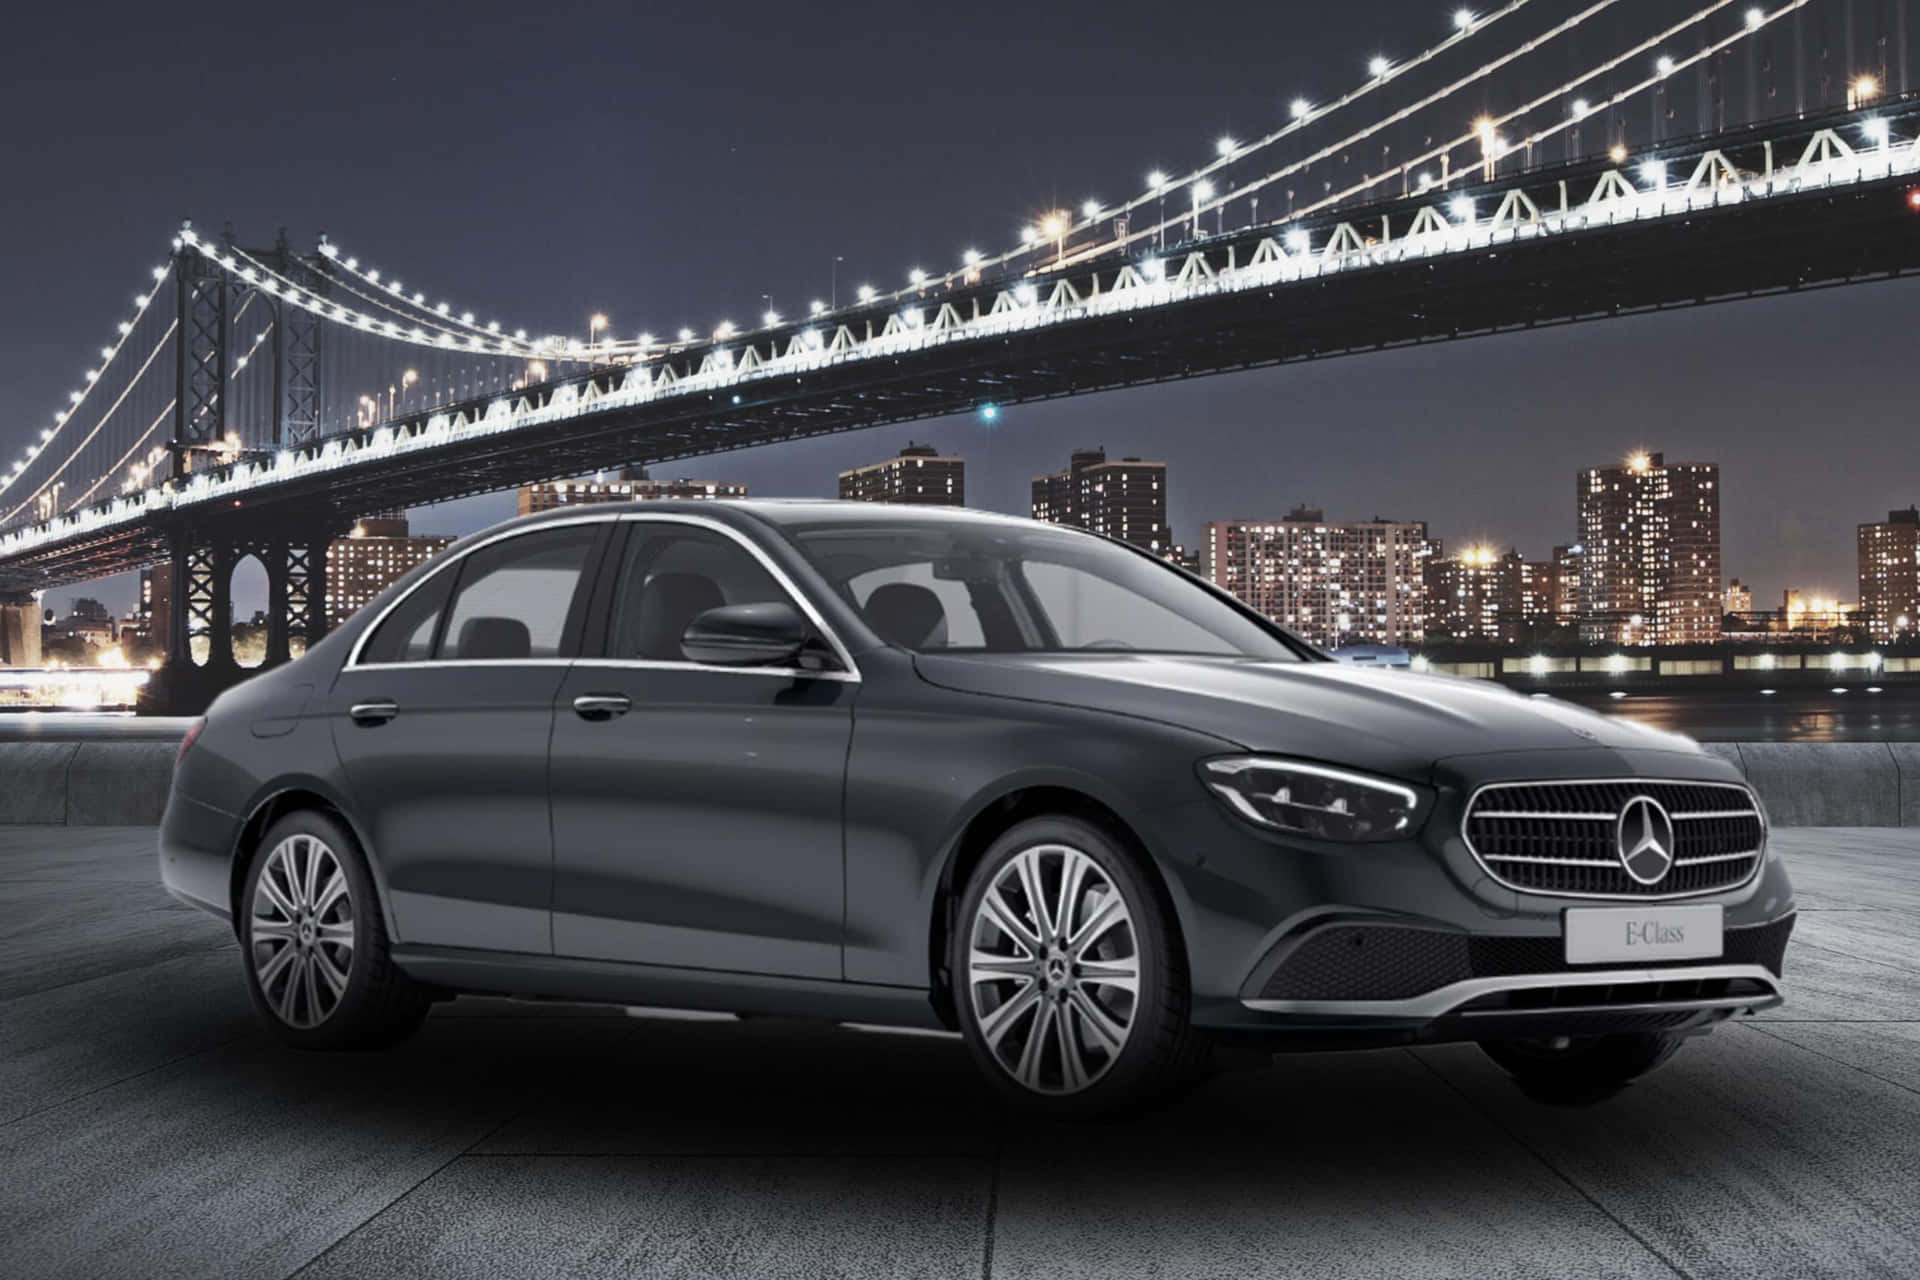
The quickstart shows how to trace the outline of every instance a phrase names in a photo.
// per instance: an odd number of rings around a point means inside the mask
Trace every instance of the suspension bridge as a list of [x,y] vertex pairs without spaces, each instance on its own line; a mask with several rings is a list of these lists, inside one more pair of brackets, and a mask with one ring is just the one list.
[[590,471],[1221,372],[1896,277],[1920,268],[1920,94],[1909,93],[1906,4],[1876,4],[1863,20],[1851,0],[1778,0],[1766,5],[1515,1],[1482,14],[1461,10],[1437,44],[1399,63],[1377,56],[1355,86],[1320,103],[1301,97],[1267,136],[1219,140],[1207,162],[1177,176],[1155,171],[1129,200],[1040,213],[1004,252],[965,251],[955,266],[750,324],[618,338],[592,324],[585,339],[536,335],[432,294],[324,239],[309,250],[181,228],[80,384],[0,475],[0,606],[24,607],[41,590],[167,562],[174,592],[160,698],[190,707],[238,678],[228,631],[232,568],[251,555],[267,569],[269,664],[325,632],[325,547],[359,516]]

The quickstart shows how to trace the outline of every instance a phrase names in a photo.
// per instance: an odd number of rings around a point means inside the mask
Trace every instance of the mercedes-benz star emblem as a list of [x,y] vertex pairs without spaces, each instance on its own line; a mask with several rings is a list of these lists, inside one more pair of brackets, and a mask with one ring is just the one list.
[[1627,874],[1638,883],[1649,886],[1657,884],[1666,877],[1674,862],[1674,830],[1671,818],[1662,805],[1648,795],[1638,795],[1628,800],[1619,813],[1616,830],[1617,853]]

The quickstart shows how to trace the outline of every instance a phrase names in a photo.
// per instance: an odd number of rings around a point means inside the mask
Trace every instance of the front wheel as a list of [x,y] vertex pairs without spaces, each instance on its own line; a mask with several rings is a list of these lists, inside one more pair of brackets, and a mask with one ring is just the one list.
[[1584,1105],[1609,1098],[1669,1059],[1685,1041],[1682,1035],[1648,1032],[1533,1040],[1500,1040],[1479,1042],[1484,1052],[1511,1075],[1522,1091],[1538,1100],[1561,1104]]
[[1189,1022],[1190,994],[1183,950],[1171,919],[1134,855],[1106,831],[1076,818],[1052,817],[1023,821],[998,838],[969,878],[951,943],[950,970],[963,1033],[976,1059],[996,1086],[1022,1105],[1066,1116],[1111,1113],[1155,1101],[1195,1076],[1206,1049]]
[[322,813],[301,810],[276,821],[255,850],[241,900],[240,937],[253,1004],[283,1042],[305,1049],[357,1049],[385,1047],[417,1029],[430,1004],[429,993],[394,966],[370,873],[357,843],[341,823]]

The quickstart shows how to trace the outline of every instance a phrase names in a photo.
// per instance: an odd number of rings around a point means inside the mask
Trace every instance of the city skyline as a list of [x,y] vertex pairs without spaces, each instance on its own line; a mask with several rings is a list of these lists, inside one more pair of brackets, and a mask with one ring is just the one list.
[[[447,115],[394,69],[441,57],[445,35],[430,14],[391,12],[378,51],[290,43],[261,48],[253,26],[213,4],[203,33],[167,27],[92,51],[74,107],[31,145],[42,180],[16,190],[15,225],[32,233],[37,250],[0,264],[0,288],[36,302],[0,343],[0,389],[25,410],[0,427],[0,445],[17,448],[42,407],[61,403],[81,355],[182,214],[205,226],[288,227],[299,242],[323,230],[409,262],[409,274],[557,332],[582,332],[597,312],[620,334],[751,318],[770,302],[784,310],[955,259],[962,246],[1010,244],[1039,211],[1135,190],[1148,168],[1176,169],[1208,157],[1220,133],[1252,136],[1276,123],[1294,92],[1324,95],[1380,47],[1382,30],[1432,34],[1445,28],[1444,6],[1395,0],[1317,16],[1310,40],[1285,11],[1250,6],[1234,15],[1235,41],[1164,39],[1164,13],[1146,4],[1103,7],[1100,55],[1006,84],[968,108],[871,118],[859,143],[803,125],[845,109],[845,88],[811,68],[836,50],[842,23],[769,12],[744,41],[713,15],[679,14],[668,27],[609,12],[594,18],[605,35],[568,77],[530,77],[511,106],[463,87],[459,140],[445,147],[396,146],[393,139],[433,135]],[[1739,503],[1726,511],[1727,568],[1771,600],[1789,586],[1829,597],[1852,595],[1852,524],[1915,500],[1904,320],[1920,290],[1911,281],[1527,333],[1027,406],[1007,405],[995,423],[955,417],[684,464],[714,475],[728,468],[757,493],[828,495],[837,472],[925,436],[971,458],[970,501],[989,510],[1020,511],[1023,483],[1072,446],[1095,439],[1171,464],[1174,541],[1193,545],[1206,518],[1264,517],[1305,501],[1353,517],[1380,511],[1427,521],[1446,542],[1518,545],[1531,556],[1572,537],[1543,480],[1656,442],[1672,456],[1720,457]],[[124,93],[154,60],[214,60],[272,109],[234,117],[195,97],[133,132],[116,124]],[[876,5],[850,16],[868,47],[908,57],[1000,59],[1003,24],[1029,21],[1028,10],[988,3],[977,21],[931,37],[908,11]],[[631,135],[626,163],[606,168],[598,129],[541,140],[543,165],[603,174],[590,188],[498,183],[497,170],[531,120],[584,114]],[[15,44],[27,65],[55,65],[76,36],[77,14],[43,8],[22,13]],[[298,154],[264,183],[249,170],[175,163],[212,140],[227,154]],[[512,511],[485,501],[449,514],[416,512],[417,527],[464,533]],[[470,13],[475,32],[541,31],[521,10],[483,0]],[[525,42],[475,38],[476,66],[515,78]],[[486,192],[452,215],[429,200],[365,196],[437,190]],[[0,87],[0,98],[30,119],[41,87],[29,76]],[[709,102],[699,131],[647,128],[696,99]],[[330,83],[336,92],[310,101],[279,90],[302,78]],[[659,173],[699,198],[663,197]],[[1118,93],[1114,85],[1150,82],[1156,94]]]

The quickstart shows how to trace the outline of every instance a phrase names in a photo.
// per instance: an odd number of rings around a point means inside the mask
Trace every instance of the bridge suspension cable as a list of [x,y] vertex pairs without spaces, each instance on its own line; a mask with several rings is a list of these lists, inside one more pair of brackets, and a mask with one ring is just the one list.
[[[1060,235],[1072,235],[1163,198],[1164,194],[1205,180],[1210,175],[1294,135],[1363,100],[1525,8],[1532,0],[1512,0],[1502,9],[1455,24],[1454,34],[1412,58],[1392,64],[1359,87],[1318,108],[1303,99],[1296,101],[1290,122],[1177,178],[1170,178],[1116,206],[1067,222]],[[952,284],[976,272],[1006,264],[1034,251],[1034,244],[1025,244],[990,258],[982,258],[963,267],[884,295],[891,299],[912,296],[927,288]],[[1618,0],[1600,0],[1570,25],[1574,27]]]
[[[1812,0],[1787,0],[1783,7],[1756,22],[1749,19],[1739,31],[1672,62],[1671,67],[1610,95],[1600,107],[1588,112],[1587,117],[1623,103],[1679,72],[1710,58],[1808,4]],[[1590,71],[1499,116],[1489,117],[1487,123],[1496,128],[1525,116],[1591,80],[1618,68],[1630,59],[1645,54],[1702,19],[1705,10],[1647,40]],[[1375,175],[1309,205],[1293,214],[1294,218],[1307,217],[1372,189],[1382,182],[1404,174],[1461,146],[1470,144],[1482,135],[1470,131],[1406,161],[1395,170]],[[1546,140],[1577,125],[1582,117],[1559,120],[1528,135],[1524,141],[1506,153]],[[1724,3],[1711,6],[1714,10],[1725,7]]]
[[[1196,226],[1199,218],[1332,157],[1453,96],[1473,84],[1536,51],[1611,7],[1617,0],[1601,0],[1544,33],[1528,41],[1448,85],[1390,115],[1277,170],[1236,187],[1232,192],[1211,200],[1195,202],[1192,211],[1086,249],[1067,258],[1072,263],[1121,249],[1192,219]],[[1715,0],[1629,52],[1573,78],[1525,106],[1491,121],[1498,126],[1558,97],[1731,6],[1737,0]],[[1482,135],[1472,131],[1395,168],[1344,191],[1338,200],[1362,191],[1472,142]],[[1338,199],[1329,197],[1288,215],[1290,221],[1324,209]],[[1743,38],[1757,28],[1750,25],[1739,34]]]

